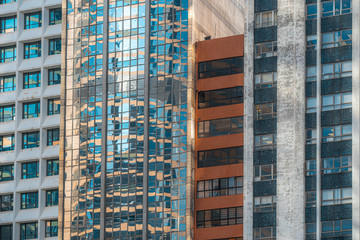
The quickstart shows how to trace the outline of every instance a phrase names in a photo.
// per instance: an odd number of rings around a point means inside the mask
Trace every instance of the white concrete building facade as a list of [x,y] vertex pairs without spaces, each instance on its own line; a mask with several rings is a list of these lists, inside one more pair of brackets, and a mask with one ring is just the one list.
[[57,239],[58,197],[58,175],[60,108],[61,18],[61,0],[0,0],[0,144],[0,239]]

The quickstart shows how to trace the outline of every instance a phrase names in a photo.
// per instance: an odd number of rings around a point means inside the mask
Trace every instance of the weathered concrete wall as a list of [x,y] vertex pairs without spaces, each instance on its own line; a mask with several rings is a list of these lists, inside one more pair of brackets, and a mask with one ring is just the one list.
[[353,113],[352,122],[352,153],[353,165],[352,172],[353,170],[352,190],[352,209],[352,227],[353,231],[352,236],[353,239],[360,239],[360,104],[359,100],[360,88],[360,25],[360,1],[353,1],[353,22],[353,54],[352,52],[353,63],[352,76],[353,74],[352,85],[352,115]]
[[253,168],[254,136],[253,121],[254,99],[254,58],[253,60],[254,52],[254,0],[246,0],[247,5],[245,31],[244,40],[244,209],[243,207],[244,213],[244,231],[243,235],[245,240],[253,240]]
[[194,181],[195,148],[195,78],[196,71],[195,64],[195,43],[203,40],[207,36],[211,36],[212,39],[242,34],[244,33],[245,9],[245,1],[241,0],[188,0],[189,8],[188,25],[189,29],[188,42],[188,85],[187,83],[188,95],[187,99],[188,105],[188,138],[187,147],[192,150],[188,154],[188,159],[193,159],[193,161],[187,161],[187,196],[186,239],[194,239],[194,220],[193,216],[195,215],[194,208],[194,189],[195,179]]
[[205,40],[203,39],[207,36],[211,36],[211,38],[218,38],[242,34],[244,33],[245,4],[245,1],[241,0],[193,0],[193,4],[192,6],[194,15],[193,22],[193,42]]
[[277,95],[278,112],[277,133],[277,172],[277,239],[282,240],[290,240],[305,239],[305,209],[304,205],[305,197],[304,161],[305,157],[305,52],[306,44],[305,37],[305,0],[278,0],[278,72]]

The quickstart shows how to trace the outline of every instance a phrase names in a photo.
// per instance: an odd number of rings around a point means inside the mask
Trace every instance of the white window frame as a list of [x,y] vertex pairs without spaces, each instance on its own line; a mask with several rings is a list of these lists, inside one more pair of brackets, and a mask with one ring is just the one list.
[[[260,28],[265,27],[276,26],[277,24],[277,10],[271,10],[273,11],[268,11],[264,12],[256,13],[255,18],[255,28]],[[263,21],[263,15],[270,13],[272,14],[271,18],[271,22],[269,24],[265,24]]]
[[[276,164],[268,164],[264,165],[254,166],[254,180],[255,182],[264,181],[268,181],[275,180],[277,177],[277,173]],[[271,173],[268,175],[263,175],[262,172],[265,167],[270,168]]]
[[[255,44],[255,57],[256,59],[261,58],[263,58],[277,56],[277,41],[271,41],[269,42],[264,42]],[[270,49],[271,47],[271,50],[266,52],[265,53],[264,49]]]

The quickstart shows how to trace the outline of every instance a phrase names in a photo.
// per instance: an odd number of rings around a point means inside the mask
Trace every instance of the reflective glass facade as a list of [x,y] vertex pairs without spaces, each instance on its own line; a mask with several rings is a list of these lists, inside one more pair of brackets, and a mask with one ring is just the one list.
[[[73,0],[68,2],[68,33],[66,47],[74,50],[72,55],[67,55],[66,87],[65,154],[64,224],[63,234],[66,239],[99,239],[102,233],[109,239],[142,239],[144,235],[149,239],[185,239],[185,232],[187,136],[187,39],[188,23],[187,0],[179,1],[110,1],[106,4],[102,1],[92,1],[88,3],[82,3]],[[81,17],[83,21],[75,21],[76,17]],[[99,214],[104,208],[105,216]],[[81,14],[80,9],[90,14]],[[107,27],[108,33],[104,32]]]
[[173,240],[186,239],[191,235],[191,216],[185,216],[190,212],[191,182],[187,177],[191,171],[188,167],[194,159],[189,158],[194,150],[189,147],[191,128],[195,128],[195,124],[190,125],[189,113],[191,108],[188,99],[194,100],[195,96],[188,96],[195,89],[188,88],[195,76],[188,68],[191,60],[187,53],[195,49],[188,48],[189,22],[189,9],[188,0],[96,0],[88,1],[70,0],[66,2],[66,14],[62,18],[68,22],[62,25],[67,34],[62,39],[64,57],[61,76],[65,79],[62,88],[63,131],[60,130],[60,168],[59,207],[64,209],[63,215],[59,219],[59,238],[70,239],[169,239]]

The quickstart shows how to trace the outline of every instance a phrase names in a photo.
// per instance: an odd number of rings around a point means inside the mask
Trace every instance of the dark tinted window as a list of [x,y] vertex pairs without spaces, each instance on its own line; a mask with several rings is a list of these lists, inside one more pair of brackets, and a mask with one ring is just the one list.
[[198,79],[207,78],[221,76],[234,74],[243,73],[243,57],[234,57],[236,58],[232,58],[217,60],[205,62],[202,62],[198,64]]
[[196,218],[197,228],[206,228],[222,226],[234,225],[243,223],[243,207],[234,207],[232,208],[214,209],[202,211],[198,211],[197,214]]
[[198,122],[198,137],[200,138],[217,136],[241,133],[243,132],[243,117],[232,117],[234,118],[229,118],[210,120]]
[[218,149],[203,151],[199,151],[198,154],[198,168],[218,166],[225,165],[243,163],[243,147],[234,147],[232,148],[226,148]]
[[243,87],[238,87],[230,88],[207,91],[199,92],[198,97],[199,95],[198,102],[198,106],[200,109],[204,108],[221,106],[234,104],[243,103]]

